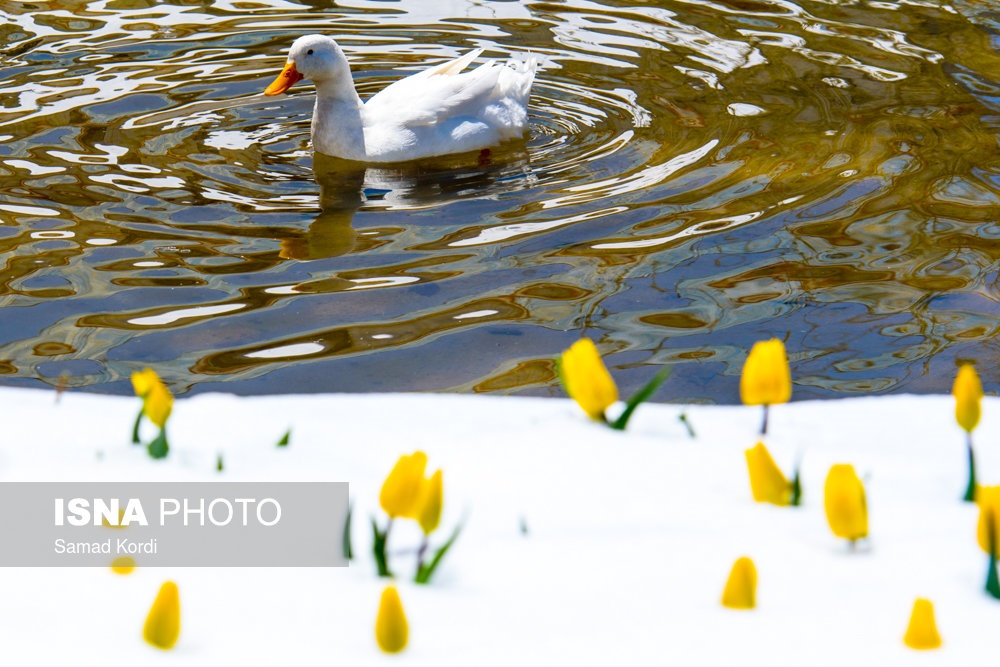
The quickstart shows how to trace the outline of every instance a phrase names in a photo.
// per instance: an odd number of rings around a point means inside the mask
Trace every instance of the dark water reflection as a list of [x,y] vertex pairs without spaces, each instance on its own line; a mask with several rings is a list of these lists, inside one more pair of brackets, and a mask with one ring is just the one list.
[[[647,3],[351,0],[345,3],[80,1],[5,4],[0,10],[0,246],[3,250],[0,382],[129,391],[124,379],[139,365],[152,364],[180,391],[274,392],[424,390],[556,393],[552,358],[583,332],[598,340],[625,392],[644,383],[661,363],[675,366],[661,399],[733,401],[744,352],[755,339],[776,335],[788,341],[799,398],[874,392],[949,390],[956,358],[977,360],[988,388],[996,389],[1000,218],[1000,63],[995,9],[983,3],[723,1]],[[525,145],[428,164],[362,169],[309,152],[310,88],[280,99],[260,96],[294,37],[311,31],[332,33],[350,55],[362,97],[413,69],[482,45],[493,58],[529,49],[545,62],[533,95],[531,135]]]

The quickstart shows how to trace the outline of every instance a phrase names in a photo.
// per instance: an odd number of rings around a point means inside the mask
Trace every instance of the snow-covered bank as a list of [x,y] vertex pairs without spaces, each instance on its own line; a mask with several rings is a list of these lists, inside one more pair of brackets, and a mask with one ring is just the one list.
[[[395,662],[415,665],[545,663],[820,665],[962,664],[1000,651],[1000,604],[983,593],[987,559],[976,543],[977,508],[960,500],[966,478],[964,434],[955,423],[953,398],[903,396],[795,403],[773,407],[767,446],[786,472],[801,455],[803,507],[783,508],[752,502],[743,450],[758,442],[759,407],[685,407],[695,438],[678,422],[681,406],[644,404],[623,433],[590,421],[568,400],[445,395],[201,396],[177,401],[169,425],[171,453],[155,462],[129,438],[139,399],[70,394],[1,389],[7,425],[0,443],[0,481],[63,480],[349,481],[355,508],[355,559],[347,569],[140,568],[125,577],[104,569],[0,569],[0,656],[9,664],[360,665]],[[421,449],[445,473],[444,533],[466,516],[466,528],[430,586],[397,582],[410,624],[410,645],[400,656],[384,656],[374,644],[373,625],[383,582],[373,572],[367,518],[377,514],[379,486],[399,455]],[[854,551],[831,534],[824,517],[822,488],[831,464],[852,462],[867,485],[871,538]],[[180,641],[169,653],[150,648],[140,637],[144,617],[161,583],[168,578],[179,584],[183,617]],[[1000,399],[987,398],[975,437],[982,484],[1000,484]],[[742,554],[753,557],[759,573],[758,608],[746,613],[724,609],[719,601],[731,565]],[[944,647],[918,654],[901,642],[916,597],[933,600]],[[419,530],[401,525],[390,550],[418,544]],[[406,576],[412,560],[397,553],[396,566]],[[287,448],[274,445],[288,428],[293,435]]]

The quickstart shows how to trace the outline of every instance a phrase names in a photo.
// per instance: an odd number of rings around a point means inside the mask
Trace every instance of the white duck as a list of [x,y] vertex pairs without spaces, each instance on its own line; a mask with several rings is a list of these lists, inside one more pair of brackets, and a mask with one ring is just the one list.
[[490,60],[468,72],[461,71],[483,51],[478,49],[393,83],[364,102],[357,95],[346,55],[333,39],[322,35],[308,35],[299,38],[292,44],[283,70],[264,92],[269,96],[283,93],[299,80],[312,78],[317,89],[311,131],[314,150],[320,153],[351,160],[375,163],[397,162],[478,150],[523,136],[527,127],[527,104],[537,65],[534,60],[512,61],[506,66]]

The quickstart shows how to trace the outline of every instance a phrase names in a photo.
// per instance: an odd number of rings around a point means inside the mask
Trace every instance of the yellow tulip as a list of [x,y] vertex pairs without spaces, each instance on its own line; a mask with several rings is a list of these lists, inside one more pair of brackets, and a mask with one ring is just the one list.
[[791,505],[792,485],[777,466],[764,444],[760,442],[752,448],[745,451],[753,497],[756,502],[766,502],[781,506]]
[[594,343],[589,338],[581,338],[562,354],[559,365],[560,373],[566,392],[586,413],[592,419],[606,422],[605,411],[619,399],[616,385],[607,370]]
[[131,380],[135,393],[138,397],[143,398],[150,392],[152,387],[156,382],[160,381],[158,375],[151,368],[146,368],[141,371],[134,371],[131,375]]
[[852,464],[836,464],[831,467],[825,482],[824,495],[825,512],[832,532],[837,536],[853,542],[868,535],[868,518],[864,485],[857,475]]
[[777,339],[755,342],[744,365],[740,383],[741,401],[747,405],[770,405],[789,402],[792,391],[790,370],[783,341]]
[[430,534],[439,526],[443,504],[443,473],[439,468],[432,477],[424,482],[419,503],[419,510],[416,518],[426,536]]
[[380,503],[383,509],[391,518],[404,517],[416,518],[416,508],[424,482],[424,473],[428,457],[421,450],[409,455],[401,456],[385,480],[380,493]]
[[151,368],[147,368],[142,371],[137,371],[132,374],[131,379],[136,395],[143,399],[143,412],[149,420],[162,429],[165,425],[172,411],[173,398],[170,392],[155,372]]
[[[988,555],[991,551],[990,538],[990,525],[992,524],[993,537],[994,541],[1000,541],[1000,486],[992,486],[988,487],[978,487],[975,496],[975,501],[978,505],[980,510],[977,528],[977,540],[979,545]],[[1000,550],[992,555],[1000,557]],[[1000,547],[1000,545],[994,544],[993,549]]]
[[973,365],[968,363],[960,366],[953,387],[952,392],[956,402],[956,421],[966,432],[971,433],[976,427],[981,417],[981,400],[984,394],[981,382]]
[[173,647],[177,642],[180,631],[180,606],[178,589],[175,583],[167,580],[161,587],[155,599],[146,619],[143,632],[144,639],[151,645],[165,650]]
[[398,653],[406,647],[408,640],[408,625],[405,613],[398,592],[394,586],[390,585],[383,590],[377,615],[375,627],[376,640],[381,650],[387,653]]
[[128,555],[116,557],[110,565],[112,571],[117,574],[126,575],[134,571],[136,565],[134,559]]
[[756,605],[757,572],[753,561],[747,557],[740,557],[733,565],[723,593],[722,600],[723,606],[733,609],[753,609]]
[[919,598],[915,600],[908,627],[904,636],[904,645],[917,650],[926,650],[938,648],[943,644],[936,625],[933,604],[928,599]]

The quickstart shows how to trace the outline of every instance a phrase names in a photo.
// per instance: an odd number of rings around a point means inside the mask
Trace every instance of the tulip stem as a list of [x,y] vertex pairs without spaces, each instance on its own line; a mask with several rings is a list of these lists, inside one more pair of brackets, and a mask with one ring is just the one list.
[[966,490],[962,501],[969,502],[975,502],[976,480],[975,462],[971,432],[968,432],[966,441],[968,462],[968,470],[969,476]]
[[429,545],[428,536],[425,534],[417,553],[417,571],[416,575],[418,578],[424,567],[424,557]]
[[144,415],[144,410],[140,409],[135,420],[132,432],[132,444],[140,444],[140,432],[141,422]]
[[685,427],[690,438],[694,439],[697,437],[692,425],[686,413],[686,411],[682,411],[679,416],[679,419]]
[[763,416],[760,433],[762,436],[767,434],[769,411],[769,404],[763,404]]

